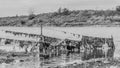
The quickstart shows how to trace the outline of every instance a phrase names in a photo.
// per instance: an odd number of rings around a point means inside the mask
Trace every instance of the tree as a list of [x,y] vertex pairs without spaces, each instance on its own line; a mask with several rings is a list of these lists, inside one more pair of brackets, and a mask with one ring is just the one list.
[[70,11],[68,10],[70,9],[64,8],[62,13],[65,15],[69,15]]
[[116,9],[116,11],[120,11],[120,6],[117,6]]

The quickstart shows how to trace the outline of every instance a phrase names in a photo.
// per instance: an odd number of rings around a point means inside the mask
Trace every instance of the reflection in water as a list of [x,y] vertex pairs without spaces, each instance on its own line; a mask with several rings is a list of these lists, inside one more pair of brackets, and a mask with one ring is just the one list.
[[82,60],[87,60],[95,58],[106,58],[104,57],[108,58],[112,57],[114,52],[115,51],[111,48],[107,50],[106,53],[101,49],[95,49],[91,51],[89,50],[85,50],[83,57],[82,55]]
[[91,51],[87,50],[85,51],[83,57],[82,55],[82,60],[87,60],[95,58],[101,58],[105,57],[105,55],[102,50],[103,49],[99,50],[95,49]]
[[105,52],[101,49],[103,48],[99,49],[91,49],[87,50],[87,49],[81,52],[68,51],[64,53],[65,52],[61,53],[61,55],[47,59],[48,60],[44,60],[44,62],[48,62],[44,64],[46,65],[47,63],[52,64],[56,63],[57,64],[65,62],[65,63],[76,60],[82,60],[83,61],[92,59],[97,58],[105,58],[105,54],[106,54],[107,57],[106,58],[112,57],[114,52],[115,51],[111,48],[106,51],[107,53],[103,53]]
[[44,61],[42,62],[51,62],[51,64],[55,63],[58,64],[64,62],[68,62],[76,60],[82,60],[82,61],[98,58],[110,58],[108,57],[112,58],[113,57],[114,49],[115,49],[113,40],[112,36],[111,38],[103,38],[95,37],[83,36],[83,39],[82,37],[81,41],[78,42],[77,40],[77,42],[72,40],[73,41],[68,40],[64,40],[64,42],[56,46],[48,46],[47,48],[45,47],[42,48],[41,46],[42,49],[45,48],[44,50],[46,50],[46,51],[42,56],[44,57]]

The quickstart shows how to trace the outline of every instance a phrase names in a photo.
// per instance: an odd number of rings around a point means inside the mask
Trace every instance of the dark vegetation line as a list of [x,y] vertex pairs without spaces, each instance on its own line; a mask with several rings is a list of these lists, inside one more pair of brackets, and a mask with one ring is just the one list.
[[57,26],[61,27],[76,26],[91,26],[95,25],[106,26],[119,26],[120,24],[120,6],[118,6],[117,5],[116,10],[70,10],[66,8],[59,8],[56,12],[46,13],[34,15],[36,14],[32,13],[27,16],[16,16],[18,15],[11,17],[1,17],[0,20],[0,26],[13,26],[22,27],[27,26],[29,27],[34,26],[32,27],[40,26],[40,25],[42,22],[44,26]]

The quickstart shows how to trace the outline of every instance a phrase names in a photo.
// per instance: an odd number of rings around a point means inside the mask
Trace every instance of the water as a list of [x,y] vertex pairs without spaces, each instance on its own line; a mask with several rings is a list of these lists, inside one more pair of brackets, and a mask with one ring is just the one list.
[[[79,61],[77,60],[82,61],[84,61],[96,58],[105,58],[105,55],[103,51],[104,50],[86,50],[83,52],[68,52],[65,54],[61,54],[60,56],[47,59],[41,60],[41,61],[44,67],[45,66],[54,65],[52,66],[62,64],[70,62]],[[111,51],[111,49],[108,49],[107,54],[106,55],[109,56],[110,56],[109,51]],[[108,58],[108,57],[107,56],[107,58]]]

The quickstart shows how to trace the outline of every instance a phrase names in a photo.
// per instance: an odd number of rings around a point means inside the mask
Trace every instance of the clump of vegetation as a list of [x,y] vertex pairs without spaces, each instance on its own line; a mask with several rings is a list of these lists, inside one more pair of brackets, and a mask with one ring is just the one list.
[[[20,25],[25,26],[40,26],[40,23],[41,23],[46,26],[81,26],[96,25],[120,25],[120,6],[118,6],[117,5],[116,10],[71,10],[67,8],[59,8],[56,12],[48,13],[39,14],[35,15],[33,10],[30,11],[28,16],[18,16],[8,17],[0,18],[0,26],[22,26]],[[41,20],[41,22],[37,22],[39,21],[37,20]]]
[[26,22],[22,20],[21,23],[23,25],[27,24],[26,23]]
[[120,12],[120,6],[117,6],[116,8],[117,9],[115,10]]
[[30,15],[29,15],[28,19],[31,20],[35,18],[35,16],[36,15],[32,14]]

